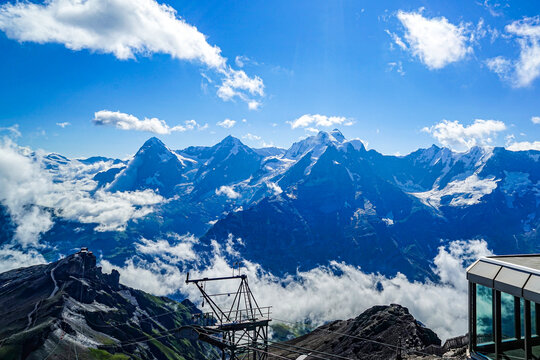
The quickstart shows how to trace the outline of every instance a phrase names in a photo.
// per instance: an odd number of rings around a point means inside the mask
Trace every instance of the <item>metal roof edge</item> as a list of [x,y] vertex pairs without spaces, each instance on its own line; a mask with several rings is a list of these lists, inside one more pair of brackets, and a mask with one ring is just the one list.
[[[528,267],[510,263],[499,260],[495,258],[489,257],[485,257],[477,260],[473,265],[480,261],[481,261],[513,269],[519,271],[537,275],[540,276],[540,270],[538,270]],[[472,266],[472,265],[467,269],[467,273]]]
[[479,262],[486,257],[481,257],[483,258],[480,258],[475,261],[470,265],[467,267],[466,272],[467,273],[469,273],[470,269],[473,267]]

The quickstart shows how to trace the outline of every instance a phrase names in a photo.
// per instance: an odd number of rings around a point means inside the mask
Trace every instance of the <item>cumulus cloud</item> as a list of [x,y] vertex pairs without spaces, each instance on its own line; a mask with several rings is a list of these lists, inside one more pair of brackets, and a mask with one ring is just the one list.
[[317,114],[305,114],[292,121],[286,122],[290,124],[292,129],[300,128],[307,128],[311,126],[330,127],[330,126],[339,125],[349,126],[353,124],[351,120],[345,117],[335,116],[329,116]]
[[236,192],[233,187],[224,185],[224,186],[219,187],[221,188],[215,190],[215,194],[218,195],[224,195],[231,199],[235,199],[240,197],[241,196],[240,193]]
[[535,150],[540,151],[540,141],[536,141],[532,142],[522,141],[524,142],[515,142],[507,146],[506,149],[510,150],[511,151],[520,151]]
[[94,125],[113,126],[122,130],[131,130],[151,132],[157,134],[170,134],[173,132],[183,132],[189,130],[206,128],[208,126],[203,127],[194,120],[186,120],[183,125],[179,125],[171,127],[163,120],[155,118],[148,118],[140,119],[130,114],[124,113],[117,111],[102,110],[95,113],[93,121]]
[[149,189],[143,191],[129,192],[120,192],[110,193],[101,189],[96,191],[93,197],[85,191],[79,191],[75,189],[71,189],[72,191],[63,196],[59,196],[55,193],[50,195],[51,200],[50,205],[55,208],[55,213],[60,216],[67,219],[90,224],[97,224],[94,230],[99,231],[124,231],[129,220],[142,218],[154,211],[153,205],[164,202],[164,198]]
[[534,17],[524,17],[523,19],[515,21],[505,27],[506,34],[515,39],[520,49],[519,57],[513,60],[500,56],[487,60],[486,64],[490,70],[494,72],[503,80],[508,82],[514,87],[526,87],[531,85],[540,75],[540,16]]
[[160,239],[155,241],[142,238],[140,243],[136,243],[136,248],[139,253],[154,256],[159,256],[169,263],[173,264],[177,264],[189,261],[193,261],[197,260],[197,256],[192,246],[197,243],[199,240],[192,235],[187,235],[181,236],[177,234],[169,234],[169,239]]
[[533,116],[532,118],[531,116],[531,121],[535,124],[540,124],[540,116]]
[[500,132],[506,130],[506,126],[503,121],[495,120],[490,120],[476,119],[471,125],[465,126],[458,121],[454,121],[442,120],[441,122],[430,127],[425,127],[421,130],[431,135],[442,145],[457,150],[461,150],[468,149],[474,146],[485,145],[492,143],[494,137]]
[[259,76],[250,77],[242,70],[235,70],[227,66],[227,71],[223,71],[224,78],[222,83],[218,88],[217,95],[223,100],[227,101],[237,97],[247,102],[250,109],[253,109],[253,103],[258,103],[251,99],[247,94],[251,95],[262,96],[264,95],[264,85],[262,80]]
[[[241,272],[248,275],[251,288],[261,306],[272,306],[273,318],[302,322],[307,319],[318,325],[336,319],[346,319],[354,317],[373,305],[398,303],[408,307],[413,315],[444,338],[460,335],[467,331],[467,282],[465,276],[465,268],[475,259],[490,254],[485,241],[481,240],[455,241],[445,247],[441,246],[433,264],[433,270],[440,278],[440,282],[424,281],[410,281],[403,275],[399,273],[391,277],[375,274],[363,273],[359,267],[333,261],[326,266],[322,266],[284,278],[279,278],[266,271],[259,265],[242,259]],[[178,267],[172,266],[160,256],[151,260],[131,259],[121,266],[116,266],[106,261],[101,261],[105,271],[116,269],[121,273],[120,281],[125,284],[160,295],[176,293],[180,283],[180,291],[200,305],[200,295],[194,286],[185,285],[183,281],[185,275]],[[204,266],[194,265],[189,267],[192,277],[216,277],[232,273],[232,266],[225,258],[238,255],[237,248],[242,246],[242,241],[231,237],[224,248],[212,241],[213,253],[210,264]],[[234,286],[223,282],[208,283],[206,290],[210,293],[226,293],[235,291]],[[226,297],[220,299],[225,307],[230,299]],[[337,294],[349,294],[346,296],[334,296]]]
[[0,203],[6,207],[14,223],[17,227],[15,233],[15,239],[23,245],[36,243],[40,235],[50,229],[53,224],[50,213],[39,205],[41,195],[51,190],[53,185],[49,178],[45,175],[39,163],[23,153],[29,151],[25,149],[20,149],[9,140],[5,140],[0,146]]
[[154,206],[165,201],[164,198],[150,190],[131,192],[110,193],[103,190],[96,190],[97,183],[92,178],[97,172],[113,167],[112,161],[87,165],[75,160],[64,164],[58,164],[54,173],[45,168],[42,154],[32,152],[28,149],[21,148],[9,140],[5,140],[0,145],[0,203],[5,206],[16,228],[14,240],[24,246],[38,245],[40,235],[48,231],[53,225],[53,215],[59,217],[84,223],[96,224],[95,231],[122,231],[130,220],[142,218],[154,210]]
[[226,118],[225,120],[218,122],[217,123],[218,126],[229,129],[230,128],[235,127],[233,126],[237,123],[235,122],[237,121]]
[[71,125],[71,123],[69,122],[59,122],[61,123],[56,123],[56,125],[62,128],[64,128]]
[[248,102],[248,106],[249,110],[258,110],[262,104],[261,103],[261,102],[254,100]]
[[100,265],[105,273],[109,272],[116,269],[121,271],[121,279],[122,283],[133,288],[140,289],[158,296],[163,296],[172,294],[177,291],[180,284],[184,282],[185,276],[177,266],[166,263],[158,258],[153,262],[141,261],[137,259],[128,259],[122,268],[115,266],[106,260],[102,260]]
[[43,264],[47,262],[42,255],[34,249],[28,249],[24,251],[15,248],[11,245],[5,245],[0,248],[0,273],[14,269],[22,267],[26,267],[34,265]]
[[441,246],[437,255],[434,260],[434,265],[433,269],[434,273],[438,275],[442,283],[447,284],[452,284],[458,289],[464,292],[467,292],[467,282],[464,275],[463,263],[469,264],[481,257],[490,256],[494,254],[487,248],[487,243],[482,240],[475,240],[465,241],[461,240],[451,242],[447,247]]
[[6,3],[0,7],[0,30],[4,31],[9,38],[22,42],[51,43],[63,44],[66,48],[77,51],[85,49],[96,52],[112,54],[119,59],[124,60],[158,53],[167,54],[176,59],[200,63],[215,72],[223,82],[218,88],[218,95],[226,100],[238,97],[249,102],[252,95],[263,96],[263,81],[258,77],[249,78],[244,71],[232,69],[227,63],[227,59],[222,56],[220,48],[209,44],[205,35],[177,15],[176,10],[170,6],[153,0],[48,0],[41,4],[18,1],[14,3]]
[[444,17],[427,18],[422,15],[421,11],[417,12],[407,12],[399,10],[397,16],[405,30],[403,38],[393,33],[388,32],[392,37],[393,41],[401,48],[409,51],[430,69],[439,69],[444,67],[451,63],[461,60],[472,51],[469,41],[467,26],[463,24],[457,25],[452,24]]

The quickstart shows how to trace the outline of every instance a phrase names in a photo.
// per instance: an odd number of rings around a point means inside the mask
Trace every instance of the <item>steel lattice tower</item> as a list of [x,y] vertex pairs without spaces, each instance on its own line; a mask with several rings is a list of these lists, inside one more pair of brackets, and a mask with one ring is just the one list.
[[[203,300],[211,307],[212,311],[195,314],[193,328],[197,333],[198,338],[221,349],[223,360],[268,360],[268,328],[270,320],[270,307],[259,307],[248,284],[247,275],[213,278],[191,279],[187,273],[186,284],[194,283],[201,292]],[[229,281],[232,280],[241,280],[235,293],[209,294],[206,290],[206,283],[218,281]],[[230,297],[234,295],[231,305],[219,306],[213,298],[223,296]]]

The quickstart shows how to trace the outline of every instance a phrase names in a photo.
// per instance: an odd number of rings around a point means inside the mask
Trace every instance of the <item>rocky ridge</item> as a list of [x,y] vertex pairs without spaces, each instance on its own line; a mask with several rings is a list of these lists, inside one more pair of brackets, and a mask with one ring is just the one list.
[[96,257],[90,252],[84,250],[53,263],[17,269],[0,274],[0,358],[5,360],[26,359],[117,359],[183,359],[190,360],[203,359],[212,354],[212,349],[202,343],[180,338],[176,329],[191,322],[191,315],[198,310],[188,301],[181,303],[162,297],[158,297],[119,284],[119,273],[114,270],[111,274],[104,274],[96,264]]

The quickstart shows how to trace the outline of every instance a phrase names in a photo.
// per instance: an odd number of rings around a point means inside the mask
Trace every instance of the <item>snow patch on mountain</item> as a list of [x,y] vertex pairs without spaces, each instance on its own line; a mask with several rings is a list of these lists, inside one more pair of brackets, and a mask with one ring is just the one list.
[[456,207],[461,207],[474,205],[480,203],[481,198],[491,193],[497,188],[497,184],[500,180],[492,177],[481,179],[475,173],[463,180],[454,180],[442,189],[437,188],[424,192],[409,193],[419,199],[426,205],[438,209],[441,207],[441,203],[444,199],[444,205]]

